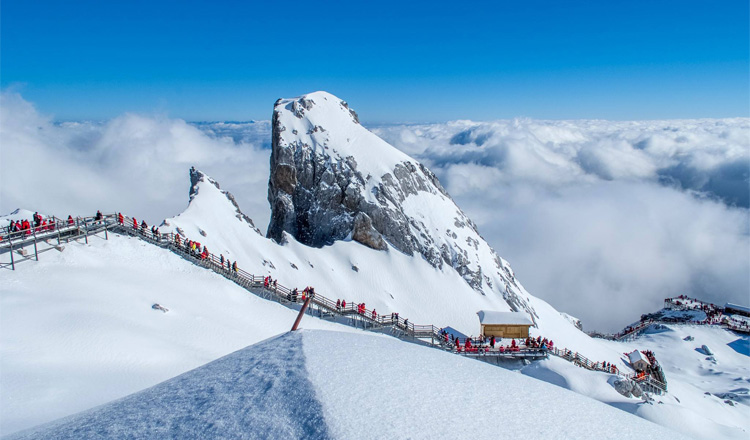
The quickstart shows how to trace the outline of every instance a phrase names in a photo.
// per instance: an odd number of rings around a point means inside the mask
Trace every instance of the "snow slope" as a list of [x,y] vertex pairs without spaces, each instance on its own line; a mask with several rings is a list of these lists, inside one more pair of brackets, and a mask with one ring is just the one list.
[[[63,252],[51,251],[41,254],[39,262],[28,261],[17,264],[17,271],[3,270],[0,276],[0,433],[6,434],[86,409],[141,390],[241,348],[292,328],[296,312],[252,295],[234,284],[171,253],[136,239],[111,235],[108,241],[98,236],[89,238],[89,245],[74,242],[66,245]],[[304,318],[301,326],[308,328],[347,328],[316,319]],[[170,309],[167,314],[150,308],[156,302]]]
[[[597,340],[599,344],[607,345],[623,354],[636,349],[653,351],[664,371],[668,381],[669,393],[661,396],[653,396],[653,403],[649,404],[638,399],[622,397],[611,385],[615,376],[597,372],[586,372],[563,360],[553,358],[532,364],[520,370],[525,374],[593,398],[694,437],[706,439],[747,439],[750,434],[750,360],[748,350],[749,338],[718,328],[693,325],[667,325],[652,329],[644,335],[630,342],[620,342]],[[699,348],[706,344],[715,354],[709,357]],[[692,336],[695,340],[685,341],[686,336]]]
[[[205,244],[212,253],[221,254],[233,261],[238,261],[239,267],[256,275],[269,275],[288,287],[314,286],[317,292],[330,298],[341,298],[354,303],[365,302],[368,308],[374,308],[381,313],[399,312],[401,316],[417,324],[433,324],[439,327],[450,326],[468,335],[479,336],[479,323],[476,311],[483,310],[508,311],[509,307],[501,294],[482,295],[473,290],[452,267],[435,268],[418,255],[410,256],[395,250],[377,251],[352,241],[337,241],[333,245],[320,248],[305,247],[288,234],[282,246],[264,237],[238,213],[238,208],[209,176],[202,175],[191,191],[192,197],[186,210],[177,216],[164,221],[161,230],[165,232],[176,232]],[[597,343],[547,303],[532,296],[518,282],[515,288],[536,313],[538,329],[532,329],[533,334],[551,337],[559,347],[569,347],[593,359],[608,359],[614,363],[619,357],[619,352]]]
[[[285,245],[279,245],[265,238],[237,216],[236,209],[208,178],[197,183],[197,193],[184,213],[167,221],[169,230],[177,228],[206,244],[211,251],[239,261],[240,267],[256,274],[269,275],[286,285],[301,287],[312,284],[318,292],[331,298],[343,298],[350,302],[364,302],[382,313],[396,311],[413,322],[453,327],[467,334],[477,335],[478,319],[475,312],[481,309],[502,310],[504,304],[500,298],[471,294],[463,280],[452,271],[436,269],[420,258],[413,258],[394,251],[376,251],[350,241],[340,241],[321,249],[308,248],[288,236]],[[681,398],[681,403],[666,400],[655,409],[644,406],[639,399],[627,399],[617,393],[612,385],[615,376],[586,371],[560,359],[554,358],[525,368],[523,373],[564,387],[660,423],[663,416],[665,425],[711,440],[717,432],[723,432],[726,438],[742,438],[749,430],[746,405],[733,407],[727,404],[704,411],[702,392]],[[653,349],[662,362],[673,355],[660,347],[653,347],[640,341],[622,343],[591,338],[576,328],[572,319],[559,313],[546,303],[529,295],[527,299],[537,312],[539,329],[531,328],[532,334],[551,337],[559,347],[566,347],[596,361],[605,361],[616,364],[624,372],[630,371],[623,353],[638,349]],[[679,389],[681,380],[689,387],[694,378],[675,375],[665,366],[670,388]],[[680,420],[692,420],[705,428],[697,430]],[[449,293],[457,291],[467,294],[459,302]],[[745,358],[737,353],[734,361],[740,366]],[[750,373],[737,372],[736,377],[749,377]]]
[[413,438],[417,439],[490,438],[572,438],[583,440],[634,438],[644,439],[685,438],[676,433],[579,395],[512,372],[426,348],[403,343],[387,337],[337,332],[302,331],[281,335],[239,351],[151,388],[98,408],[10,437],[16,439],[44,438],[71,439],[98,437],[145,438],[342,438]]

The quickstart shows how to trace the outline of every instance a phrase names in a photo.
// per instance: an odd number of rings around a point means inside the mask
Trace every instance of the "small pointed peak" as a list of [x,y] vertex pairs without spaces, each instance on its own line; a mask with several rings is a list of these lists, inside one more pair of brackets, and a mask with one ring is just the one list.
[[253,220],[248,216],[242,212],[233,195],[229,191],[222,190],[219,183],[203,172],[197,169],[193,165],[190,169],[189,173],[191,182],[191,186],[189,194],[191,205],[200,192],[201,183],[207,183],[216,188],[216,190],[223,194],[235,210],[235,216],[240,220],[245,222],[260,235],[262,235],[259,229],[255,227]]

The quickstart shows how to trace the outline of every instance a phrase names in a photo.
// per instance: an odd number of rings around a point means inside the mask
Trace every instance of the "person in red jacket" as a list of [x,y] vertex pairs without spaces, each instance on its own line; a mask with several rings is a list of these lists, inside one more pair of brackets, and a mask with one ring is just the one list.
[[345,310],[346,308],[346,301],[344,300],[342,300],[341,306],[343,307],[341,308]]
[[136,231],[138,228],[138,223],[135,217],[133,219],[133,227]]
[[373,320],[377,320],[377,314],[375,309],[373,309],[372,314],[372,318]]
[[120,213],[118,213],[118,220],[119,224],[124,225],[124,216]]

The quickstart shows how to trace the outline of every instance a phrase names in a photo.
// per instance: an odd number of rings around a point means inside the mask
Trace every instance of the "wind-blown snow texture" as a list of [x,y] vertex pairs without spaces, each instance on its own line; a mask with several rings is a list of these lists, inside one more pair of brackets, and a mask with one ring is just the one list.
[[274,338],[239,351],[148,389],[106,405],[15,436],[10,438],[25,439],[42,438],[64,440],[73,440],[99,438],[178,439],[217,439],[221,438],[266,439],[300,439],[307,438],[324,439],[329,437],[321,406],[316,397],[305,366],[300,337],[288,336]]
[[[39,262],[28,261],[18,262],[16,271],[3,270],[0,284],[0,434],[6,434],[94,407],[154,385],[246,346],[290,329],[297,312],[257,297],[221,277],[169,252],[135,239],[110,234],[108,242],[99,236],[89,238],[89,244],[72,242],[64,245],[63,252],[49,251],[41,254]],[[306,318],[301,322],[304,328],[338,328],[343,332],[351,329],[316,319]],[[216,189],[229,210],[228,217],[252,233],[258,235],[245,221],[237,218],[228,199]],[[154,302],[169,308],[168,314],[152,310]]]
[[[269,438],[274,439],[427,438],[572,438],[583,440],[634,438],[645,439],[683,438],[679,434],[576,394],[512,372],[426,348],[405,344],[390,338],[361,334],[351,336],[338,332],[301,331],[280,336],[241,350],[144,391],[92,410],[10,437],[14,439],[48,438],[65,439],[92,438]],[[501,417],[501,428],[490,422]]]

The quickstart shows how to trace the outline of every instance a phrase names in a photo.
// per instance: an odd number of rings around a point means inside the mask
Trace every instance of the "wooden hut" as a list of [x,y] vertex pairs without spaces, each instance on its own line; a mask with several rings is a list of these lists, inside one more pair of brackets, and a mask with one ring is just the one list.
[[630,363],[635,370],[640,371],[645,371],[650,365],[649,361],[646,358],[640,351],[636,350],[632,352],[627,354]]
[[523,312],[504,312],[480,310],[477,314],[480,322],[480,333],[486,337],[494,336],[497,338],[525,338],[529,337],[529,329],[533,324],[529,318]]

